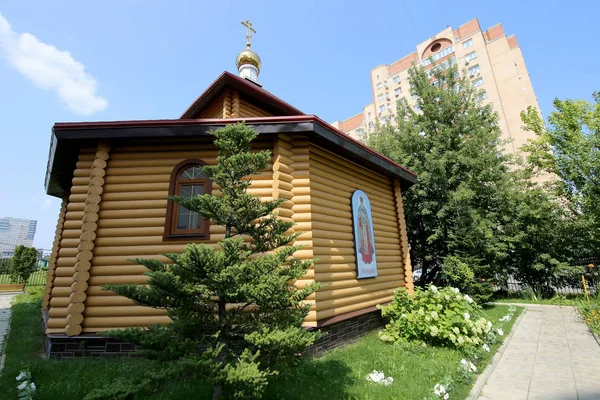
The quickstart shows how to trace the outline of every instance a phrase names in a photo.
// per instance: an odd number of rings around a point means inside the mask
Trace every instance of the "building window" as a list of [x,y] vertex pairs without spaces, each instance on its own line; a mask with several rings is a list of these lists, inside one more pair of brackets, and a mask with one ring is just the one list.
[[379,80],[380,79],[380,75],[378,73],[376,76],[376,80]]
[[364,130],[359,128],[360,129],[356,129],[355,134],[358,136],[362,136],[364,134]]
[[401,88],[396,88],[394,91],[394,92],[397,98],[402,92]]
[[478,87],[482,85],[483,85],[484,82],[482,77],[478,78],[473,81],[473,87]]
[[422,65],[425,67],[431,64],[431,60],[436,61],[454,52],[453,46],[451,46],[439,52],[434,54],[427,59],[422,61]]
[[480,68],[479,64],[472,66],[468,68],[468,72],[470,76],[474,76],[476,74],[480,72]]
[[473,45],[473,43],[472,39],[468,39],[468,40],[462,43],[462,47],[465,48],[467,48]]
[[378,108],[378,109],[380,113],[384,111],[385,110],[385,106],[384,105],[380,105]]
[[376,85],[376,89],[381,89],[382,87],[382,83],[380,82],[379,81]]
[[393,81],[396,85],[397,84],[400,82],[400,75],[397,75],[393,77]]
[[416,94],[412,94],[412,99],[414,100],[416,100],[420,97]]
[[369,129],[370,129],[374,128],[374,124],[373,122],[369,122],[368,125]]
[[[209,239],[209,232],[210,222],[202,217],[197,213],[188,209],[169,199],[167,205],[167,215],[164,235],[163,239],[191,238],[190,237],[206,240]],[[172,171],[169,189],[169,195],[175,195],[190,198],[203,194],[211,194],[212,185],[207,175],[203,173],[201,166],[206,163],[198,159],[189,159],[178,164]]]
[[383,94],[379,94],[377,98],[379,102],[380,101],[383,101]]
[[484,89],[479,95],[479,97],[478,95],[479,100],[484,100],[488,98],[487,92]]
[[385,124],[386,122],[386,118],[387,117],[383,116],[381,118],[380,116],[380,120],[379,118],[381,124]]
[[477,56],[475,51],[473,51],[465,56],[465,62],[468,62],[476,58]]
[[416,111],[420,111],[421,109],[419,105],[417,104],[413,106],[413,109],[416,113]]
[[371,112],[368,112],[368,116],[370,119],[371,115]]

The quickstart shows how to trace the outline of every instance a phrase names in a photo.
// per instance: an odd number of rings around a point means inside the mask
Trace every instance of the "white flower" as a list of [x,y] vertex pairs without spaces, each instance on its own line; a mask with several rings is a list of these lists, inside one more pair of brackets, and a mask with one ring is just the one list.
[[28,383],[29,382],[25,381],[23,382],[19,385],[18,385],[17,389],[19,390],[23,390],[27,385]]
[[22,379],[26,377],[26,376],[25,372],[21,372],[16,378],[17,381],[21,381]]
[[443,398],[444,400],[448,400],[449,398],[449,393],[446,393]]
[[436,293],[438,292],[438,288],[436,286],[432,285],[431,284],[430,289],[431,291]]
[[464,316],[465,320],[469,320],[470,319],[470,315],[468,313],[464,313]]
[[472,372],[476,372],[477,370],[476,366],[471,362],[469,362],[469,368]]
[[451,287],[450,289],[455,293],[458,294],[460,292],[458,288]]
[[501,329],[497,329],[497,331],[498,335],[503,336],[503,330]]
[[488,345],[486,344],[485,344],[482,346],[483,348],[486,352],[490,352],[490,349]]
[[516,311],[516,307],[512,306],[510,306],[508,310],[510,313],[514,313]]
[[402,318],[406,318],[408,316],[406,314],[402,314],[401,316]]
[[383,384],[385,386],[389,386],[395,380],[391,377],[386,378],[383,372],[374,370],[366,379],[367,381],[371,381],[375,383]]
[[438,328],[435,326],[431,326],[430,329],[430,335],[433,337],[437,336],[439,332]]
[[446,393],[446,389],[443,385],[439,384],[436,384],[434,387],[434,393],[438,396],[440,396],[444,394],[448,394]]
[[461,363],[463,366],[467,366],[467,362],[468,364],[467,360],[463,359],[462,358]]
[[36,389],[36,385],[32,382],[31,381],[30,388],[35,391]]
[[431,317],[434,319],[437,319],[439,316],[437,312],[436,311],[432,311],[431,313]]
[[468,301],[468,303],[473,303],[474,301],[471,297],[466,294],[464,295],[464,299]]
[[490,328],[492,328],[492,322],[490,321],[487,322],[487,327]]

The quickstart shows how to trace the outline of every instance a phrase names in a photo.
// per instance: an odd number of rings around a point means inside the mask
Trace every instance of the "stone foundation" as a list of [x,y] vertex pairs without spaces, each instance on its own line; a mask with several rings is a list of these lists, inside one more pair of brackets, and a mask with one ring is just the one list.
[[[60,359],[81,358],[135,357],[136,345],[109,338],[92,334],[75,336],[70,337],[63,334],[51,334],[46,336],[45,353],[48,358]],[[320,327],[316,328],[322,332],[323,337],[307,350],[307,354],[319,356],[325,351],[354,341],[368,333],[381,328],[385,325],[385,321],[381,316],[381,312],[373,307],[365,310],[336,317],[323,321]]]
[[45,353],[48,358],[60,359],[77,358],[95,358],[126,357],[135,356],[134,353],[136,349],[135,345],[117,340],[94,335],[85,335],[69,337],[65,335],[47,335],[45,345]]

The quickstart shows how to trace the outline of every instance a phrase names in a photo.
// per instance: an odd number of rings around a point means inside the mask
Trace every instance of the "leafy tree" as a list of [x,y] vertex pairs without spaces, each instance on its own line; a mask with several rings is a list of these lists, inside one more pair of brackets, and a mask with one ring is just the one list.
[[38,251],[33,247],[28,247],[20,245],[15,248],[14,256],[13,254],[10,268],[11,278],[12,282],[26,283],[32,273],[35,272],[37,263]]
[[468,79],[459,80],[456,66],[445,68],[440,65],[434,67],[434,84],[421,66],[413,66],[409,71],[410,92],[416,99],[416,109],[412,108],[405,99],[398,101],[396,126],[387,125],[371,136],[369,145],[417,173],[418,182],[403,194],[413,266],[422,269],[420,284],[432,283],[449,256],[457,257],[471,269],[477,279],[490,278],[507,255],[508,248],[499,227],[502,216],[503,193],[511,184],[506,178],[509,172],[507,156],[501,152],[501,132],[491,105],[483,105],[480,100],[480,91],[472,87]]
[[259,398],[270,375],[297,359],[297,354],[314,342],[316,335],[301,326],[310,309],[302,301],[319,287],[315,284],[299,289],[292,284],[305,274],[313,261],[295,259],[292,254],[301,247],[290,245],[300,233],[289,233],[293,224],[279,220],[274,212],[285,200],[261,201],[259,197],[245,193],[251,182],[250,176],[267,167],[270,155],[268,151],[250,152],[250,143],[258,133],[242,123],[228,126],[213,133],[219,150],[218,165],[203,167],[204,172],[221,188],[222,196],[200,195],[191,199],[173,196],[174,201],[225,228],[225,236],[217,248],[206,244],[189,244],[182,254],[166,254],[173,264],[164,264],[156,260],[135,260],[149,269],[147,285],[109,285],[105,287],[142,305],[165,310],[173,322],[166,325],[107,332],[111,336],[142,346],[144,355],[169,361],[162,370],[154,373],[141,382],[122,383],[93,393],[87,398],[130,398],[133,393],[142,394],[160,390],[167,383],[196,376],[209,379],[213,384],[213,400],[225,396],[240,398]]
[[600,253],[600,241],[597,234],[600,229],[600,171],[600,92],[593,92],[594,103],[581,100],[564,100],[555,99],[553,103],[555,109],[548,118],[548,126],[545,125],[542,118],[535,108],[531,107],[521,113],[521,117],[524,123],[524,129],[535,133],[537,137],[522,148],[529,153],[528,162],[539,171],[551,173],[559,178],[557,184],[558,194],[564,199],[572,214],[579,217],[579,237],[583,236],[588,245],[586,257]]
[[0,259],[0,275],[6,274],[10,274],[11,263],[11,259],[9,258],[2,258],[4,259]]

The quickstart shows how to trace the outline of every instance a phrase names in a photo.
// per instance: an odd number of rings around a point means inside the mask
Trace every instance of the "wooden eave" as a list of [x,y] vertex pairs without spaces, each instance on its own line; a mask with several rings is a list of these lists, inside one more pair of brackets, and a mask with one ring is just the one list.
[[297,115],[253,118],[217,119],[187,119],[69,123],[56,123],[53,128],[45,184],[47,194],[61,198],[70,188],[80,148],[94,144],[98,139],[139,139],[193,137],[208,136],[210,132],[231,123],[244,122],[252,127],[261,135],[275,135],[281,133],[306,134],[310,141],[383,175],[400,181],[404,190],[416,182],[416,175],[402,166],[345,134],[314,115]]

